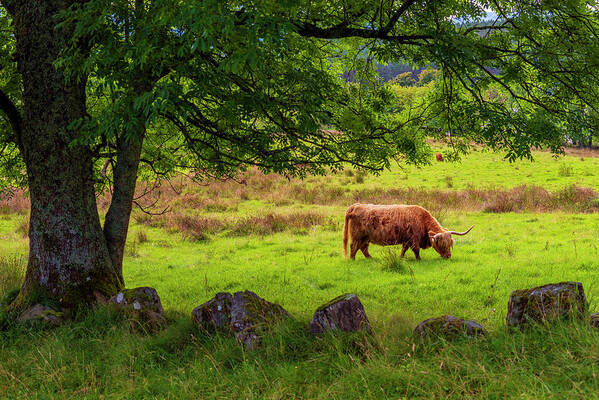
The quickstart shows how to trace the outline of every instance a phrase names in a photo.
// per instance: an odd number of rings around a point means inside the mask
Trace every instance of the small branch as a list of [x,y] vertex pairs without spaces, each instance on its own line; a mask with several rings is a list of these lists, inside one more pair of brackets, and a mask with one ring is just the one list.
[[374,29],[354,28],[350,28],[343,25],[339,25],[328,28],[322,28],[310,23],[306,23],[296,22],[295,25],[298,29],[298,34],[302,36],[325,39],[336,39],[352,37],[358,37],[362,38],[387,40],[405,44],[422,45],[421,40],[433,39],[432,35],[394,35],[388,36],[388,32],[384,29],[378,30]]
[[390,19],[387,24],[381,31],[384,35],[388,34],[392,29],[402,15],[406,12],[409,7],[413,5],[416,1],[417,0],[406,0],[394,14]]
[[[165,214],[168,210],[169,210],[170,206],[165,207],[165,209],[160,212],[157,213],[151,212],[147,210],[136,201],[134,199],[133,204],[134,204],[144,213],[151,216],[157,216]],[[157,203],[155,203],[150,206],[151,207]]]
[[22,117],[19,111],[15,105],[5,93],[0,89],[0,110],[4,112],[11,126],[14,135],[12,139],[20,148],[22,133]]

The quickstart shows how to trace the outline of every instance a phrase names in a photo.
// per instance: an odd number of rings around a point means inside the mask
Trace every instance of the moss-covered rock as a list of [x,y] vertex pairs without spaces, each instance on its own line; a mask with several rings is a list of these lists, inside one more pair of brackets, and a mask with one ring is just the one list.
[[460,337],[464,337],[473,338],[479,336],[485,336],[486,332],[480,324],[474,321],[456,317],[449,315],[442,316],[428,319],[420,323],[414,330],[414,335],[421,338],[440,337],[447,339],[452,339]]
[[226,331],[234,335],[248,349],[253,349],[259,344],[260,338],[270,327],[284,318],[288,317],[288,313],[279,305],[267,301],[250,291],[231,293],[219,293],[212,299],[195,308],[192,312],[192,321],[201,328],[210,331],[216,328]]
[[248,349],[254,349],[259,342],[259,337],[273,325],[282,319],[288,317],[288,313],[280,305],[266,301],[249,290],[242,292],[237,292],[233,295],[233,299],[231,309],[231,329],[235,334],[236,338]]
[[17,319],[17,321],[22,323],[32,321],[42,321],[52,325],[58,325],[63,322],[63,313],[47,306],[40,304],[36,304],[20,315]]
[[564,282],[555,284],[549,284],[528,289],[513,291],[510,296],[508,304],[508,311],[506,319],[507,326],[511,327],[523,325],[533,322],[545,323],[565,318],[584,318],[587,312],[588,306],[583,288],[582,283],[578,282]]
[[233,296],[229,293],[217,293],[215,297],[207,302],[202,304],[194,309],[192,312],[192,319],[193,323],[203,328],[210,330],[215,328],[218,329],[229,329],[231,321],[231,307]]
[[371,327],[363,306],[358,297],[354,294],[344,294],[318,307],[310,324],[310,331],[314,334],[320,334],[327,331],[341,331],[352,332],[365,330],[371,332]]
[[130,321],[133,329],[141,328],[152,331],[158,330],[166,324],[162,315],[163,309],[161,302],[156,290],[150,287],[141,287],[132,289],[125,289],[119,292],[109,300],[109,304],[111,304],[116,311],[124,313]]

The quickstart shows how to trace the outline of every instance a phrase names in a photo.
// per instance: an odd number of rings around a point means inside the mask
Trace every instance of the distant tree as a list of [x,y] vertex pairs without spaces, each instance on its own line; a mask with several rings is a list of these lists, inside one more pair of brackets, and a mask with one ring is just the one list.
[[[256,2],[209,0],[194,2],[174,0],[0,0],[0,137],[3,160],[0,165],[9,184],[24,184],[21,174],[25,169],[31,201],[29,260],[24,286],[11,309],[20,310],[42,294],[70,307],[92,303],[113,294],[123,286],[122,259],[137,176],[166,175],[191,168],[201,176],[230,176],[249,166],[289,174],[322,173],[349,163],[374,171],[387,167],[392,159],[419,164],[429,159],[426,136],[451,134],[452,144],[463,150],[472,139],[506,151],[508,158],[529,157],[531,146],[547,146],[559,152],[565,134],[561,126],[570,103],[597,110],[599,48],[597,7],[585,1],[423,1],[266,1]],[[438,66],[441,79],[424,103],[416,103],[399,113],[388,112],[396,106],[394,94],[377,80],[374,61]],[[95,188],[107,184],[113,188],[112,203],[102,227],[95,202]],[[510,94],[511,102],[486,101],[484,94],[489,85],[497,85]],[[499,17],[489,25],[479,25],[489,8]],[[353,85],[340,80],[342,71],[356,71]],[[360,56],[367,48],[369,57]]]
[[418,76],[418,85],[421,86],[426,85],[436,79],[438,75],[438,71],[434,69],[423,69]]
[[406,72],[398,75],[389,81],[390,84],[394,85],[398,85],[403,87],[408,86],[413,86],[416,82],[416,81],[412,76],[412,72]]

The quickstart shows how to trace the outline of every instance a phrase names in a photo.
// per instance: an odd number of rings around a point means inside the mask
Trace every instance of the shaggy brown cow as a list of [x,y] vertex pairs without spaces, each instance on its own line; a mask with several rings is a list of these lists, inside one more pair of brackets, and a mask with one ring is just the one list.
[[372,243],[384,246],[402,244],[401,256],[403,257],[409,246],[413,251],[417,259],[420,260],[419,250],[432,247],[444,258],[450,258],[453,245],[452,235],[465,235],[472,229],[474,225],[464,232],[449,231],[441,227],[437,220],[425,209],[416,205],[388,205],[354,204],[346,210],[343,234],[343,243],[344,253],[347,258],[347,246],[348,238],[351,238],[350,254],[351,259],[355,259],[356,252],[360,249],[366,258],[371,257],[368,251],[369,244]]
[[442,160],[443,162],[443,157],[441,153],[436,153],[436,160],[441,162]]

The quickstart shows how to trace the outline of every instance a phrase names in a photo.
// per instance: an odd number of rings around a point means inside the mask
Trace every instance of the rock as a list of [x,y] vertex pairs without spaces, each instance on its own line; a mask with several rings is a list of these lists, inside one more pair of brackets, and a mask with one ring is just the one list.
[[236,338],[245,345],[246,348],[250,349],[254,348],[258,341],[261,334],[272,325],[281,319],[288,317],[288,313],[280,305],[269,302],[261,298],[254,293],[246,290],[245,292],[237,292],[233,295],[233,299],[231,309],[231,329],[235,334]]
[[215,297],[207,302],[195,308],[192,312],[192,320],[194,324],[200,325],[206,328],[216,328],[220,329],[225,328],[229,328],[231,320],[231,310],[230,312],[233,296],[229,293],[224,293],[217,293]]
[[542,322],[546,322],[569,317],[582,318],[586,313],[588,306],[581,282],[561,282],[563,283],[552,284],[521,290],[513,291],[510,296],[508,304],[508,310],[506,321],[508,327],[512,327],[526,324],[531,321]]
[[443,337],[447,339],[451,339],[463,336],[470,338],[473,338],[477,336],[485,336],[486,332],[480,324],[474,321],[456,317],[449,315],[442,316],[428,319],[420,323],[414,330],[414,335],[423,338],[429,337],[432,335],[438,337]]
[[155,289],[150,287],[141,287],[133,289],[124,289],[108,300],[117,311],[125,313],[132,323],[133,327],[141,326],[152,331],[159,329],[165,325],[165,321],[162,315],[163,310],[160,299]]
[[227,331],[232,334],[248,349],[253,349],[259,344],[260,336],[274,324],[284,318],[288,317],[288,313],[279,305],[264,300],[254,293],[247,290],[243,292],[237,292],[232,295],[228,293],[219,293],[211,300],[195,308],[192,312],[192,322],[207,330],[217,328]]
[[361,302],[355,294],[344,294],[319,307],[316,311],[310,325],[310,331],[314,334],[319,334],[328,331],[342,331],[351,332],[365,330],[371,333],[371,327]]
[[52,308],[41,304],[37,304],[32,307],[26,311],[21,314],[17,319],[18,322],[36,321],[37,320],[47,322],[53,325],[59,325],[63,320],[63,313],[55,310]]
[[599,313],[594,313],[590,315],[590,323],[592,327],[599,328]]

